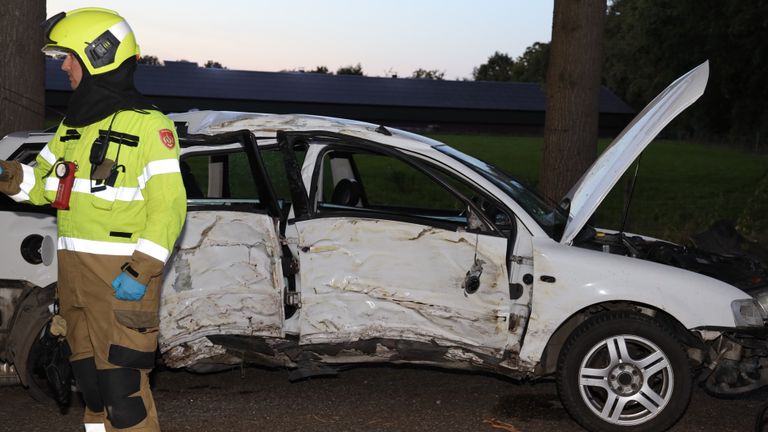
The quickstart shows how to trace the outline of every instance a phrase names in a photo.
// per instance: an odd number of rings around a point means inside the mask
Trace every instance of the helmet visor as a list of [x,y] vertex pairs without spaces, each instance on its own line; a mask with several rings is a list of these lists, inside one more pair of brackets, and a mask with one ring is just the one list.
[[41,50],[46,56],[51,57],[56,59],[60,59],[69,55],[72,54],[72,51],[68,49],[54,45],[45,45]]

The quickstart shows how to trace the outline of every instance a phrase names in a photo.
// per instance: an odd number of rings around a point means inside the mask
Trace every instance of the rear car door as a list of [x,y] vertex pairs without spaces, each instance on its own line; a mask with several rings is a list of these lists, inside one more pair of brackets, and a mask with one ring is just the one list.
[[205,358],[224,354],[224,348],[211,342],[210,337],[216,335],[237,335],[280,337],[284,335],[283,278],[277,226],[281,212],[254,137],[246,131],[207,137],[189,137],[182,142],[181,170],[187,192],[188,210],[186,222],[166,274],[162,293],[160,346],[166,365],[173,367],[185,367]]

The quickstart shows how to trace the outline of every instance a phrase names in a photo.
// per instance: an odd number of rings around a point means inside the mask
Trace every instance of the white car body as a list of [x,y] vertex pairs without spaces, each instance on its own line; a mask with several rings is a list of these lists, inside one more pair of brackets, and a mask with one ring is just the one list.
[[[204,370],[210,365],[231,365],[243,362],[237,351],[249,352],[248,361],[304,369],[317,363],[400,362],[430,364],[455,368],[491,370],[511,376],[526,377],[551,373],[562,342],[591,308],[627,305],[652,316],[663,313],[703,342],[720,336],[720,330],[744,326],[733,304],[757,305],[752,297],[736,287],[696,273],[648,261],[574,246],[580,230],[625,170],[668,122],[703,93],[709,69],[705,63],[674,82],[629,125],[565,198],[570,214],[561,236],[551,236],[532,213],[494,181],[447,151],[444,144],[406,132],[349,120],[313,116],[204,111],[174,114],[169,117],[187,130],[182,134],[182,161],[202,156],[208,162],[203,172],[207,196],[189,197],[188,218],[165,273],[161,305],[160,350],[166,365]],[[358,151],[395,159],[422,171],[447,188],[466,205],[461,215],[397,214],[363,206],[364,199],[336,207],[324,191],[357,174],[351,155]],[[289,211],[260,184],[259,199],[225,199],[230,154],[245,150],[252,170],[257,170],[257,182],[269,181],[263,161],[255,162],[266,149],[277,150],[284,159],[293,204]],[[0,260],[0,275],[44,288],[55,282],[55,259],[34,265],[19,258],[16,246]],[[0,218],[17,228],[5,241],[15,244],[33,232],[49,240],[56,238],[53,215],[0,212]],[[0,142],[0,159],[12,159],[27,142],[44,143],[51,135],[14,134]],[[448,186],[445,179],[461,184],[495,208],[502,218],[483,214],[482,206]],[[0,289],[0,305],[9,311],[20,296]],[[298,147],[306,149],[300,166],[295,160]],[[234,138],[250,135],[256,142],[239,141]],[[47,245],[40,255],[53,256]]]

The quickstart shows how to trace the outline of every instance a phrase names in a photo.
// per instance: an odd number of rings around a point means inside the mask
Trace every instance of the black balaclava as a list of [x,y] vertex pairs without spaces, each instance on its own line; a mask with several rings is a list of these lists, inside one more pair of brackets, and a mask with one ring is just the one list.
[[83,73],[81,81],[71,97],[63,123],[68,126],[75,127],[82,127],[101,120],[120,110],[135,109],[157,109],[148,99],[139,93],[134,84],[134,75],[137,65],[136,57],[131,57],[123,62],[117,69],[103,74],[91,75],[81,61],[75,56],[76,61],[80,62]]

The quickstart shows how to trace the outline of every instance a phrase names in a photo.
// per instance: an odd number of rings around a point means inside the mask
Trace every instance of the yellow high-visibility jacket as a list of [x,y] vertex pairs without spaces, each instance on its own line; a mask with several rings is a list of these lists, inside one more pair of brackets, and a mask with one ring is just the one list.
[[[186,195],[179,168],[179,143],[172,121],[157,111],[123,110],[95,123],[77,129],[61,124],[52,140],[39,153],[34,167],[21,165],[19,192],[11,196],[14,200],[36,204],[48,204],[55,200],[59,183],[55,167],[63,161],[75,162],[77,168],[68,210],[58,210],[58,249],[102,255],[131,256],[130,264],[139,275],[138,280],[146,284],[150,277],[159,274],[168,258],[184,223],[186,212]],[[107,139],[108,134],[109,144],[103,167],[110,166],[109,161],[115,161],[117,176],[112,187],[101,180],[92,180],[90,156],[94,141]]]

